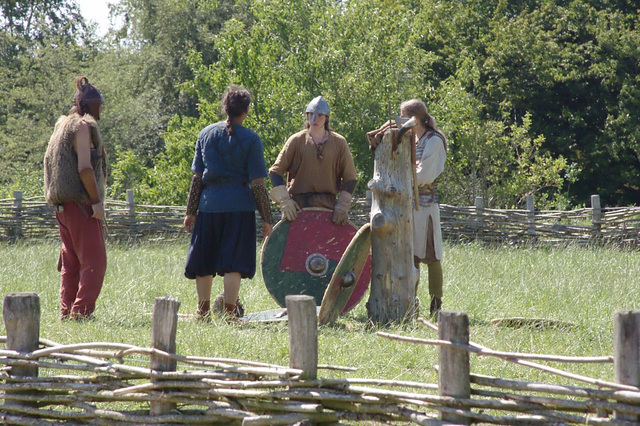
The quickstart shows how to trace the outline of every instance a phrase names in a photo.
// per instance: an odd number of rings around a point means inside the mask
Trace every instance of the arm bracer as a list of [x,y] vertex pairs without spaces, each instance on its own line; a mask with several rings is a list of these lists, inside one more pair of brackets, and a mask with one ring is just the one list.
[[201,195],[203,186],[202,181],[202,175],[194,174],[193,178],[192,178],[190,190],[188,198],[186,214],[189,215],[196,215],[198,210]]
[[274,172],[269,172],[269,177],[274,188],[281,185],[285,185],[284,177]]
[[357,180],[349,180],[351,181],[343,182],[343,184],[341,190],[344,191],[348,192],[349,194],[353,194],[353,192],[357,183]]
[[266,187],[264,183],[255,183],[251,185],[251,186],[255,203],[264,223],[273,224],[273,221],[270,208],[270,203],[268,193]]
[[89,197],[91,204],[96,204],[100,202],[99,193],[95,176],[93,168],[84,168],[79,174],[84,187]]

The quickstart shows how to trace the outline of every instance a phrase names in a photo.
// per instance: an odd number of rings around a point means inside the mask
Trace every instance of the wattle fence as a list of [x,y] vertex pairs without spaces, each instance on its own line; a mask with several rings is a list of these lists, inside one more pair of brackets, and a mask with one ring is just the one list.
[[[254,425],[303,424],[333,422],[413,423],[427,425],[485,423],[514,425],[535,424],[570,424],[631,425],[640,422],[640,311],[616,311],[614,317],[613,356],[586,357],[504,352],[495,351],[469,340],[469,319],[463,311],[440,311],[437,326],[423,320],[419,321],[437,332],[437,339],[421,339],[378,332],[379,337],[438,347],[438,383],[385,380],[373,378],[318,378],[318,370],[329,369],[353,373],[353,368],[318,364],[318,339],[315,301],[312,296],[287,296],[289,334],[289,367],[253,361],[175,354],[179,301],[168,297],[155,299],[150,349],[119,343],[98,342],[63,345],[39,337],[40,303],[36,293],[10,293],[3,298],[3,317],[7,335],[0,337],[7,347],[0,350],[0,400],[0,418],[5,424],[46,425],[51,423],[112,424],[138,423],[149,424],[231,424]],[[563,385],[529,382],[473,374],[470,370],[470,354],[499,359],[562,377],[575,384]],[[550,363],[614,363],[614,380],[585,377],[548,365]]]
[[[599,196],[595,195],[591,199],[591,207],[567,211],[545,210],[536,210],[532,196],[527,197],[527,209],[495,209],[483,208],[483,199],[477,198],[474,206],[459,207],[441,204],[441,221],[444,238],[451,241],[478,242],[519,245],[526,244],[559,245],[573,244],[586,245],[611,245],[636,248],[640,245],[640,207],[623,207],[601,208]],[[128,190],[126,201],[106,200],[107,217],[105,230],[108,238],[119,239],[160,239],[181,238],[185,236],[182,226],[185,210],[184,206],[159,206],[135,204],[133,190]],[[59,236],[53,207],[46,205],[43,197],[23,198],[21,191],[15,191],[13,199],[0,199],[0,241],[14,241],[18,239],[53,238]],[[357,226],[369,222],[371,199],[362,198],[354,200],[350,215],[351,221]],[[273,214],[277,217],[281,215],[274,206]]]

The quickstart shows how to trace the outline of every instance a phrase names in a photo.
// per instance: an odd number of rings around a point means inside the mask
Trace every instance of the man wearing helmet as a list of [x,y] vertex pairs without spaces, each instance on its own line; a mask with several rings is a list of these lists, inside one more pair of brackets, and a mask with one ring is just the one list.
[[[348,221],[348,212],[351,204],[352,194],[356,184],[356,170],[350,150],[344,137],[332,131],[329,125],[330,108],[323,96],[318,96],[309,103],[306,109],[305,129],[289,137],[275,163],[269,170],[269,175],[273,185],[270,195],[271,199],[281,207],[284,219],[291,221],[296,220],[299,209],[307,207],[323,207],[333,210],[333,222],[342,226]],[[283,176],[287,173],[287,183]]]

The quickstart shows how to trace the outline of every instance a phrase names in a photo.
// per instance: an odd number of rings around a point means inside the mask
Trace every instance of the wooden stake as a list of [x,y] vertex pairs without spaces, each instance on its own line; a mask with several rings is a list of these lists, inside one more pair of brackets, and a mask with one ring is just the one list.
[[[614,315],[614,381],[618,383],[640,387],[640,311],[621,310],[617,310]],[[640,420],[639,416],[620,413],[616,411],[615,416],[616,419],[632,421]]]
[[[28,293],[9,293],[4,297],[3,306],[3,316],[7,337],[7,349],[25,353],[32,352],[38,349],[40,324],[40,304],[38,295],[35,293]],[[10,371],[10,375],[15,376],[23,376],[38,377],[38,366],[24,365],[26,366],[13,366]],[[6,404],[12,404],[7,399]],[[25,403],[24,405],[34,405],[34,404]],[[16,390],[16,394],[22,393]],[[7,391],[8,395],[12,391]]]
[[[452,347],[439,346],[439,362],[440,368],[438,377],[439,395],[470,399],[470,374],[469,353],[465,350]],[[439,322],[438,333],[439,340],[447,340],[456,343],[469,344],[469,321],[466,313],[458,311],[441,311],[438,318]],[[463,424],[470,424],[469,418],[449,412],[441,412],[441,420]]]
[[285,298],[288,315],[288,319],[290,340],[290,367],[302,370],[301,378],[306,378],[315,379],[317,376],[318,354],[316,305],[313,297],[305,295],[290,295]]
[[[177,313],[181,302],[177,300],[169,297],[155,298],[153,321],[152,336],[151,336],[153,348],[172,353],[176,352]],[[150,367],[153,370],[166,371],[176,371],[177,360],[151,354],[150,359]],[[176,408],[176,403],[150,402],[150,415],[157,415],[169,413]],[[155,384],[159,380],[152,377],[151,382]]]

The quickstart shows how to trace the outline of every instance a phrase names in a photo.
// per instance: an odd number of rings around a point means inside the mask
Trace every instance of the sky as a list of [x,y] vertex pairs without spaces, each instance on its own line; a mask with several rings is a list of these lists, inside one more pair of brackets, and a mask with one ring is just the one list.
[[98,24],[98,28],[97,32],[99,36],[104,36],[109,28],[109,22],[108,15],[109,11],[108,4],[114,4],[119,2],[119,0],[76,0],[80,8],[80,10],[84,18],[88,21],[93,21]]

